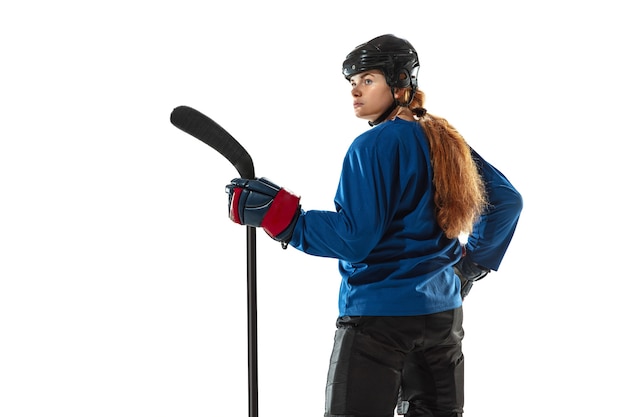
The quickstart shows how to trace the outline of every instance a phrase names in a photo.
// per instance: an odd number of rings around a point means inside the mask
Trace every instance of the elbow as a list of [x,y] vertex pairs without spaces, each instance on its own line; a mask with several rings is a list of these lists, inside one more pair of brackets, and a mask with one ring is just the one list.
[[359,233],[354,235],[345,236],[341,239],[342,243],[341,257],[343,260],[353,264],[363,262],[370,254],[375,246],[378,239],[372,239],[372,236],[375,236],[375,233]]
[[506,211],[512,215],[514,214],[519,216],[523,208],[523,199],[520,193],[516,189],[507,187],[505,193],[501,193],[496,200],[497,201],[490,202],[490,205],[500,211]]
[[523,199],[521,195],[518,191],[514,191],[513,196],[511,199],[510,205],[512,206],[512,210],[516,211],[518,215],[520,214],[523,208]]
[[341,258],[345,261],[351,263],[357,263],[361,262],[366,259],[369,254],[370,254],[372,249],[369,245],[362,241],[349,239],[350,240],[344,240],[343,245],[343,250],[341,250]]

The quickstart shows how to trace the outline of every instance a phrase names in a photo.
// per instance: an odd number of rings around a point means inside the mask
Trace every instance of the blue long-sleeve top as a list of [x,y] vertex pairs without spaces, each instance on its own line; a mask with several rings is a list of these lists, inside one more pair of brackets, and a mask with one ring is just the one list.
[[[436,221],[433,199],[432,172],[428,143],[421,126],[417,123],[396,118],[381,124],[363,133],[353,141],[345,156],[335,199],[336,211],[303,210],[296,224],[290,245],[306,253],[319,256],[339,259],[339,271],[342,278],[339,296],[339,316],[404,316],[430,314],[459,307],[461,303],[459,279],[455,276],[452,265],[461,258],[462,249],[458,239],[447,239]],[[489,236],[483,235],[476,243],[489,241]],[[489,227],[482,227],[484,233],[494,233]]]

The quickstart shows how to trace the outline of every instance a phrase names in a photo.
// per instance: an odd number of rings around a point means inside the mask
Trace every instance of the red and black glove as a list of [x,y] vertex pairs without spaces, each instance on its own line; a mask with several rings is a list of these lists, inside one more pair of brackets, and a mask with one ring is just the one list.
[[273,183],[265,178],[251,179],[235,178],[226,187],[226,191],[229,195],[229,217],[234,223],[256,227],[262,227],[269,236],[278,241],[285,247],[291,239],[295,225],[301,212],[300,197]]

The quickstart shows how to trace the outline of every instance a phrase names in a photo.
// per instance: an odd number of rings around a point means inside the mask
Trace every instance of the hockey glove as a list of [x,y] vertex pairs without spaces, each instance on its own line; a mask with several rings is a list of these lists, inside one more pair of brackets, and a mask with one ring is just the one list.
[[461,284],[461,296],[463,300],[468,294],[475,282],[485,277],[491,270],[484,268],[473,262],[464,256],[454,265],[455,274],[460,278]]
[[225,187],[229,197],[229,217],[234,223],[256,227],[262,227],[268,235],[282,244],[284,249],[291,239],[295,225],[301,212],[299,201],[300,197],[276,185],[265,178],[251,179],[235,178]]

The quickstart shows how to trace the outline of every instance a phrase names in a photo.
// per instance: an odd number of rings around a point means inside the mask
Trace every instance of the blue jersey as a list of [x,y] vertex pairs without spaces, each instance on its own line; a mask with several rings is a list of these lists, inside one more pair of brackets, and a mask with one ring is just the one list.
[[436,222],[432,183],[433,175],[427,139],[419,123],[396,118],[370,129],[355,139],[345,156],[335,200],[336,211],[303,210],[295,228],[290,244],[303,252],[318,256],[337,258],[342,279],[339,297],[339,316],[408,316],[429,314],[456,308],[461,305],[460,283],[451,266],[461,258],[462,249],[458,239],[448,239]]

